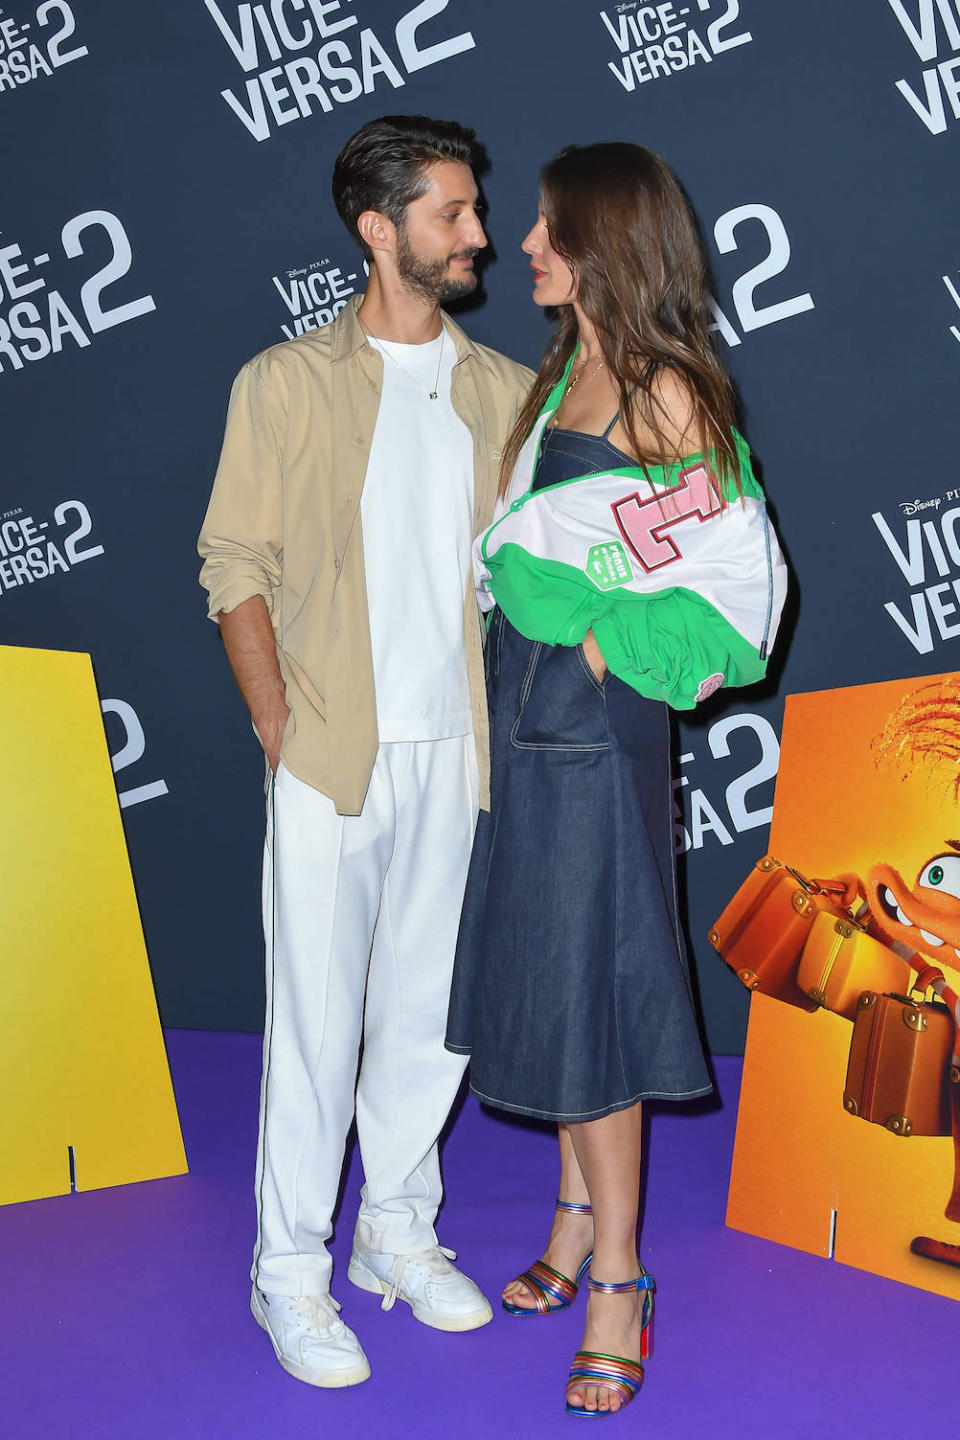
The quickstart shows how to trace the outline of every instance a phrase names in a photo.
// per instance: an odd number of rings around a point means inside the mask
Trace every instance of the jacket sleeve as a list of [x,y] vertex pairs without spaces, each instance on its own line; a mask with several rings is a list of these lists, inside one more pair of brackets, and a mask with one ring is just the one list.
[[208,614],[214,621],[222,611],[230,611],[253,595],[262,595],[272,617],[275,593],[281,581],[283,538],[283,403],[275,384],[268,386],[261,355],[243,366],[232,387],[220,460],[198,544],[203,563],[199,581],[209,593]]
[[647,519],[634,528],[627,519],[616,531],[610,526],[611,498],[618,521],[624,482],[615,475],[541,491],[510,506],[487,535],[498,543],[477,550],[477,575],[522,635],[549,644],[572,645],[581,642],[590,627],[611,672],[648,698],[663,700],[679,710],[692,708],[719,687],[752,684],[765,674],[767,653],[774,643],[787,586],[786,568],[758,488],[701,521],[699,510],[682,511],[664,528],[677,553],[653,563],[640,559],[649,529],[657,546],[663,544]]
[[665,701],[675,709],[690,709],[721,686],[747,685],[763,678],[767,661],[706,599],[689,590],[671,589],[652,597],[624,595],[592,624],[594,636],[610,671],[647,698]]

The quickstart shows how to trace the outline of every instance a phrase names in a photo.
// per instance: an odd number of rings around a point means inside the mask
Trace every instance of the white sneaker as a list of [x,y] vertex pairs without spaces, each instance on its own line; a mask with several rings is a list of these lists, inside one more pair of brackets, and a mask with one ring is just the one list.
[[359,1384],[371,1375],[369,1363],[355,1335],[339,1318],[340,1305],[328,1294],[316,1294],[299,1298],[264,1292],[254,1285],[251,1295],[251,1311],[258,1324],[268,1333],[278,1360],[283,1368],[296,1378],[314,1386],[333,1388]]
[[429,1326],[443,1331],[464,1331],[478,1328],[492,1320],[492,1308],[476,1284],[450,1263],[456,1253],[438,1245],[425,1252],[402,1255],[354,1249],[348,1266],[348,1279],[364,1291],[383,1294],[382,1310],[390,1310],[398,1297],[409,1304],[416,1319]]

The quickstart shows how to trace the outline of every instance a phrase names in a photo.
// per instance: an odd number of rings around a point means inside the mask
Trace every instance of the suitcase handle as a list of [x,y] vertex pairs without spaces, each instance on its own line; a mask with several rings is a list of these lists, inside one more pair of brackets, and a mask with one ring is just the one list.
[[[935,981],[944,981],[945,977],[942,970],[937,967],[929,965],[923,966],[917,966],[918,974],[913,988],[925,991],[933,987]],[[914,958],[919,959],[919,954]]]
[[[783,863],[782,868],[793,877],[807,894],[822,894],[845,895],[850,888],[849,879],[827,879],[808,878],[793,866]],[[781,867],[781,862],[771,855],[756,863],[758,868],[765,871]],[[867,902],[863,901],[864,910]]]
[[[807,878],[794,867],[785,864],[784,868],[794,877],[807,893],[840,896],[846,896],[850,887],[846,881],[839,879],[831,879]],[[868,910],[865,900],[862,904],[861,914]]]
[[[916,951],[908,957],[908,963],[918,972],[910,987],[911,1000],[919,995],[921,1003],[945,1003],[948,1010],[952,1010],[950,999],[954,992],[947,990],[947,997],[942,994],[947,987],[944,974],[941,969],[928,963],[925,958]],[[932,1002],[928,1001],[927,997],[932,990],[934,998]],[[955,1022],[960,1018],[954,1013]]]
[[844,884],[835,880],[824,880],[805,877],[799,870],[789,865],[784,865],[784,869],[798,882],[807,893],[826,894],[844,894],[847,888]]
[[797,881],[806,892],[811,893],[819,893],[820,889],[817,882],[809,880],[805,877],[795,868],[789,865],[784,865],[785,870]]
[[939,1000],[945,986],[945,977],[943,971],[937,967],[928,964],[924,965],[918,963],[923,957],[916,953],[912,959],[918,972],[911,986],[911,999],[918,993],[925,1002],[928,993],[932,991]]

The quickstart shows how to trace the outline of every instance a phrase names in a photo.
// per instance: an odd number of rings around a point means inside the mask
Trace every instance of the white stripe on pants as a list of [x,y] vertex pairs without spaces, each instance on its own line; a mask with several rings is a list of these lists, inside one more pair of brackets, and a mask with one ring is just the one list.
[[[449,739],[380,745],[361,816],[338,816],[331,801],[280,766],[269,802],[263,892],[267,963],[267,1002],[257,1175],[258,1233],[252,1276],[265,1291],[297,1296],[329,1290],[332,1263],[326,1249],[355,1099],[358,1138],[365,1176],[355,1238],[364,1247],[394,1253],[421,1252],[437,1243],[433,1226],[442,1192],[436,1140],[461,1081],[466,1060],[443,1049],[453,956],[478,804],[477,768],[473,735]],[[364,1057],[357,1079],[361,1033]]]

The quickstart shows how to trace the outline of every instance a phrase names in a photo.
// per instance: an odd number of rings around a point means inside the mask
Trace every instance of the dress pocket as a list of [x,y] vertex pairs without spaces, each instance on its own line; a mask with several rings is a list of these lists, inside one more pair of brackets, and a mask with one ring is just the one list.
[[533,647],[519,697],[519,712],[511,733],[511,742],[519,748],[570,751],[595,751],[609,748],[610,742],[607,729],[603,685],[594,675],[580,646],[552,646],[537,644]]

